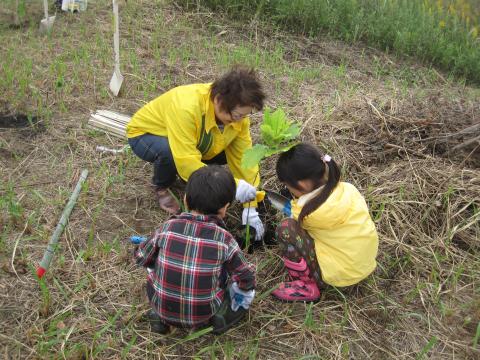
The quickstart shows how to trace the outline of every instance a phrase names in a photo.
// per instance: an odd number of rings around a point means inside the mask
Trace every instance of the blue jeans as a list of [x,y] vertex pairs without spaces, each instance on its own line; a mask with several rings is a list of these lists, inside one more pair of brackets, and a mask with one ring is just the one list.
[[[169,187],[176,179],[177,171],[167,137],[160,136],[149,134],[148,133],[133,138],[129,138],[128,142],[134,153],[143,160],[154,164],[154,172],[152,180],[153,184],[160,187]],[[210,160],[201,160],[206,164],[215,164],[222,165],[226,164],[226,157],[224,151]]]

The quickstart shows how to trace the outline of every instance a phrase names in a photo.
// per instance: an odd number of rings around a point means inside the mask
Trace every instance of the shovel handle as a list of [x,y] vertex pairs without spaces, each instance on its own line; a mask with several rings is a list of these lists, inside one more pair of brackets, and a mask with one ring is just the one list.
[[112,0],[113,2],[113,7],[114,29],[114,43],[115,65],[115,71],[120,72],[120,65],[119,44],[119,17],[118,4],[117,0]]
[[48,0],[45,0],[43,1],[44,5],[44,15],[46,20],[48,21],[49,17],[48,12]]

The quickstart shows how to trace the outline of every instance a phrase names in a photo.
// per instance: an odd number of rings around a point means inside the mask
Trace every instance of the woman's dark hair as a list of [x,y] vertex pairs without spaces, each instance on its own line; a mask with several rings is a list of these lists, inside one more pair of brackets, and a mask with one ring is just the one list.
[[188,180],[186,187],[186,203],[189,209],[206,215],[215,214],[228,203],[232,203],[235,200],[236,186],[233,176],[229,170],[217,165],[209,165],[201,168],[192,173]]
[[220,78],[214,81],[211,87],[211,100],[213,101],[216,96],[219,95],[220,105],[223,110],[230,112],[237,106],[251,106],[258,110],[262,110],[265,97],[263,90],[256,73],[253,68],[248,68],[236,65],[229,72],[225,74]]
[[323,204],[337,185],[340,179],[340,169],[333,159],[325,162],[320,152],[315,146],[305,143],[300,143],[279,156],[276,166],[276,172],[280,181],[298,190],[299,180],[312,180],[315,189],[322,185],[322,182],[328,165],[328,179],[322,191],[304,205],[300,213],[298,221],[301,223],[305,217],[309,215]]

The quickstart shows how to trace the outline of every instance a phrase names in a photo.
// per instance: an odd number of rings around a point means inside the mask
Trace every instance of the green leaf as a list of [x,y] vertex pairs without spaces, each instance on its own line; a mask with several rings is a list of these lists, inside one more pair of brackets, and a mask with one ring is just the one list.
[[260,126],[262,144],[257,144],[253,147],[245,152],[242,159],[242,168],[250,168],[259,164],[262,159],[269,156],[289,150],[296,143],[291,143],[299,136],[301,129],[298,123],[288,120],[285,113],[282,109],[278,109],[272,113],[271,109],[266,108],[264,112],[263,122]]
[[262,140],[268,147],[277,147],[281,144],[294,139],[300,134],[300,129],[299,125],[288,120],[285,113],[282,109],[278,109],[271,114],[271,110],[267,108],[264,113],[264,119],[261,127],[260,125]]
[[184,338],[181,342],[184,342],[193,340],[198,338],[213,331],[213,327],[211,326],[206,328],[205,328],[191,333]]
[[297,144],[297,142],[284,146],[282,146],[274,148],[269,148],[266,153],[264,157],[268,157],[273,155],[275,154],[282,153],[287,151],[295,145]]
[[245,151],[243,155],[242,160],[241,167],[247,169],[253,167],[259,164],[259,163],[266,155],[269,149],[267,146],[260,144],[256,144],[256,145],[249,149]]

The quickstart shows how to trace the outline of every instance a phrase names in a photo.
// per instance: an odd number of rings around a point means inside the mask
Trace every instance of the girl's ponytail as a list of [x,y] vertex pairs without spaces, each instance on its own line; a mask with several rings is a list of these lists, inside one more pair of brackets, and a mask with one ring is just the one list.
[[328,179],[321,192],[312,199],[307,202],[303,207],[299,215],[298,221],[301,224],[304,218],[309,215],[322,205],[327,199],[340,181],[340,177],[341,173],[339,168],[335,161],[328,155],[324,155],[322,159],[325,165],[328,169]]

